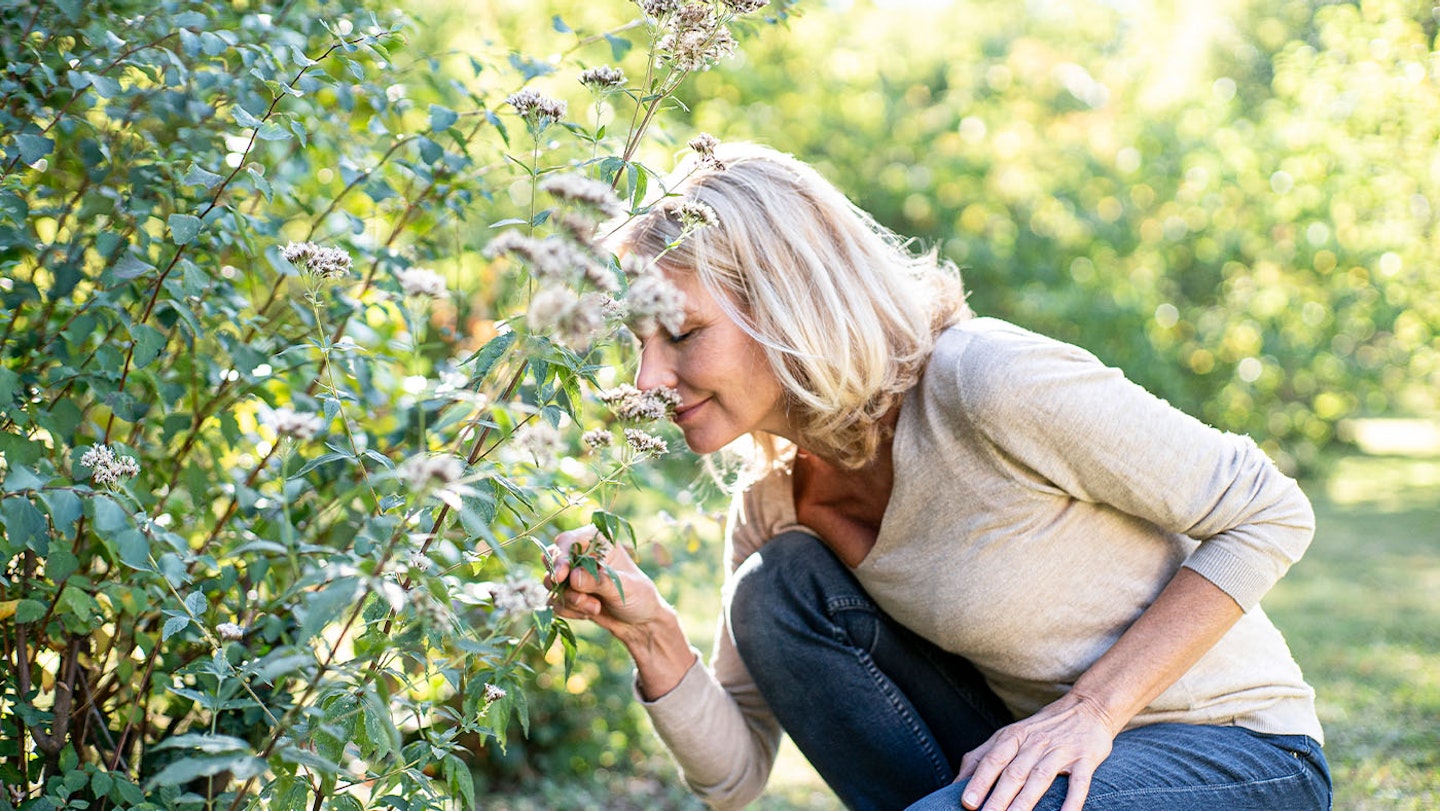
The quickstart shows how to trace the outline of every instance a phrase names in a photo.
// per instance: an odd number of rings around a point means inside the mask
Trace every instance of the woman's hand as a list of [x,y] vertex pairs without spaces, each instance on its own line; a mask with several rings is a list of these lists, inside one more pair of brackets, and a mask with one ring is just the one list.
[[598,529],[587,527],[560,533],[546,552],[549,573],[544,581],[549,588],[562,583],[566,586],[552,602],[558,617],[592,620],[625,644],[636,664],[640,692],[648,700],[659,698],[677,685],[696,660],[673,609],[660,595],[653,582],[634,562],[622,546],[604,541],[604,552],[599,559],[598,576],[570,564],[574,553],[587,551],[597,544]]
[[1098,766],[1109,756],[1114,739],[1119,731],[1098,705],[1072,692],[1029,718],[1000,729],[987,742],[963,757],[958,780],[970,779],[961,801],[965,808],[987,811],[1031,811],[1059,775],[1069,775],[1068,791],[1061,811],[1080,811],[1088,794],[1091,778]]
[[599,557],[598,578],[582,568],[570,566],[576,552],[586,552],[597,546],[598,531],[591,526],[560,533],[547,551],[547,565],[550,571],[546,578],[547,588],[563,582],[567,587],[556,597],[555,612],[565,618],[591,620],[623,640],[625,634],[633,628],[655,621],[668,609],[649,577],[636,565],[622,546],[600,539],[605,553]]

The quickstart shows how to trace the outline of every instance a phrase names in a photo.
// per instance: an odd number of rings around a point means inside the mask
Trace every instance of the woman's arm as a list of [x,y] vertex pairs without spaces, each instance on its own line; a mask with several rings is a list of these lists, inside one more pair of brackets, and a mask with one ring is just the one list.
[[699,661],[672,609],[622,547],[609,549],[604,559],[621,583],[619,589],[602,568],[599,579],[569,565],[571,550],[592,544],[596,531],[588,528],[560,534],[549,554],[552,571],[546,582],[568,584],[555,610],[562,617],[593,620],[623,642],[636,663],[636,689],[656,731],[672,752],[689,787],[713,809],[740,809],[759,795],[766,783],[780,737],[779,726],[739,660],[722,617],[710,670]]
[[1237,622],[1244,613],[1231,597],[1193,570],[1182,568],[1136,622],[1079,678],[1069,693],[1033,716],[1001,730],[963,759],[958,779],[971,779],[963,798],[964,807],[986,811],[1030,811],[1059,774],[1069,775],[1069,789],[1062,811],[1081,811],[1094,771],[1109,754],[1113,740],[1128,722],[1181,676]]

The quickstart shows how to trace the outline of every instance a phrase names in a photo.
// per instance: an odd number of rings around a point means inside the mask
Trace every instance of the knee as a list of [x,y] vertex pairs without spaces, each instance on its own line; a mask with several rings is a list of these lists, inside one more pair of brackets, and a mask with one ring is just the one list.
[[743,659],[750,661],[771,651],[782,651],[788,638],[824,611],[824,570],[839,564],[821,541],[811,535],[797,531],[784,533],[767,543],[745,560],[731,577],[726,601],[728,622],[734,642]]

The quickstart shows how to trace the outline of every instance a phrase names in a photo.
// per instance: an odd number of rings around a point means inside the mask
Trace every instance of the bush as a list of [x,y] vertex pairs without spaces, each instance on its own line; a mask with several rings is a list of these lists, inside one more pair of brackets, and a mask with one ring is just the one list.
[[[474,800],[471,752],[492,752],[529,719],[534,669],[558,639],[568,671],[575,636],[545,608],[538,551],[557,529],[592,521],[613,543],[633,540],[633,529],[611,506],[650,451],[618,441],[620,420],[591,395],[613,381],[614,336],[623,331],[629,275],[594,241],[600,221],[640,209],[655,178],[639,147],[682,79],[733,50],[730,26],[785,17],[784,2],[757,13],[732,0],[699,3],[711,16],[673,13],[670,3],[642,2],[649,15],[584,32],[554,16],[550,31],[570,49],[562,60],[535,60],[496,45],[466,56],[409,52],[414,23],[345,2],[299,1],[268,12],[244,4],[0,1],[0,267],[5,319],[0,335],[1,613],[6,667],[0,677],[0,807],[432,807]],[[683,21],[704,36],[668,38]],[[602,62],[621,62],[638,81]]]

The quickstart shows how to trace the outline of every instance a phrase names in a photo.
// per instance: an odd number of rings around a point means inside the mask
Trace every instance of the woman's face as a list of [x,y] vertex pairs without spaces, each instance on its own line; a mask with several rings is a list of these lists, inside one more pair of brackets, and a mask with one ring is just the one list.
[[681,402],[673,417],[691,450],[703,454],[717,451],[743,435],[759,430],[793,438],[784,410],[782,389],[770,368],[761,346],[727,315],[717,300],[706,290],[694,273],[671,273],[666,275],[686,297],[686,317],[680,332],[672,336],[663,329],[642,337],[641,359],[636,384],[642,391],[666,385],[679,390]]

